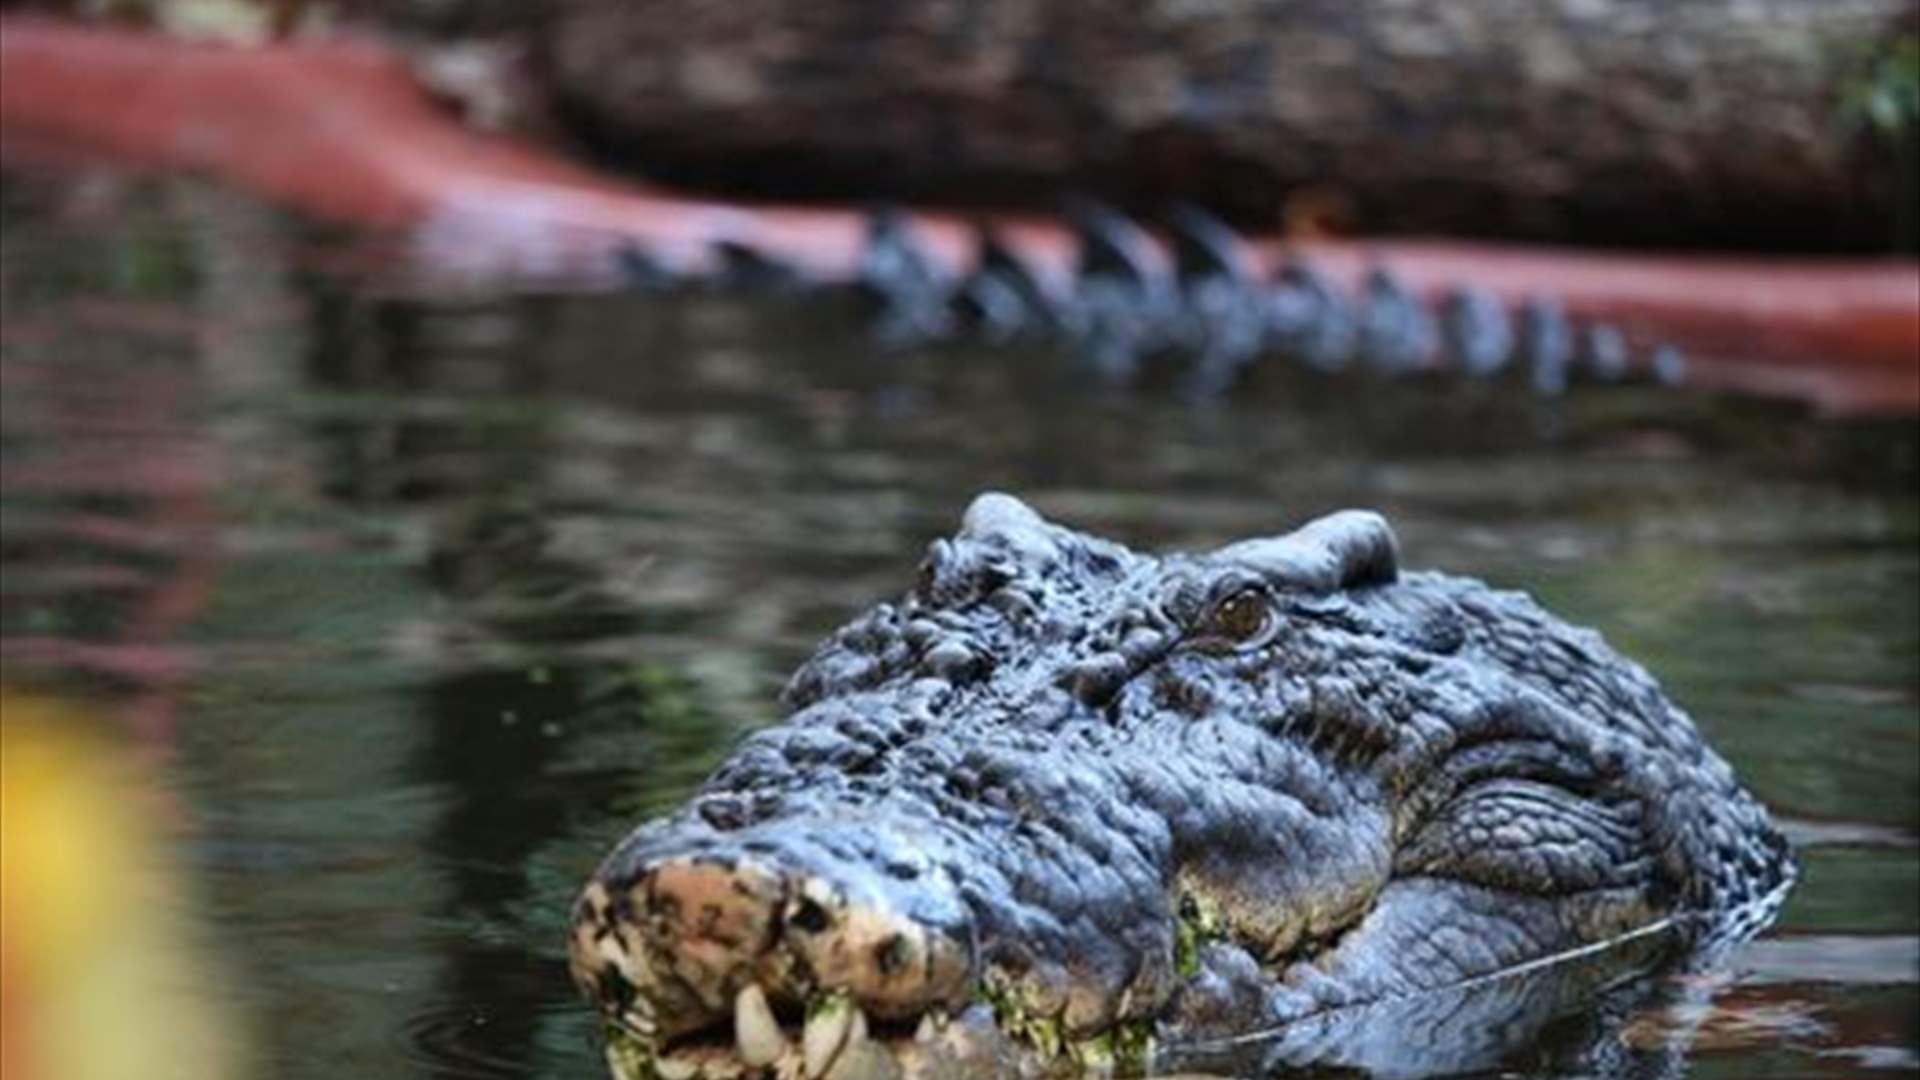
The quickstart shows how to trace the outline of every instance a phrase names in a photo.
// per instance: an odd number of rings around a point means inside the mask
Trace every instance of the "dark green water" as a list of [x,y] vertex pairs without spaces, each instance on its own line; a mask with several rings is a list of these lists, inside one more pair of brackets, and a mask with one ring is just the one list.
[[1225,406],[1197,411],[1156,390],[1093,396],[1058,356],[987,350],[880,356],[823,304],[685,297],[448,295],[363,269],[363,249],[199,184],[7,176],[0,191],[0,368],[6,678],[97,702],[145,749],[178,808],[178,844],[230,1027],[261,1077],[595,1077],[597,1054],[561,966],[563,913],[596,858],[636,820],[682,796],[743,729],[775,719],[770,701],[785,673],[839,620],[908,586],[919,553],[982,488],[1014,490],[1054,517],[1144,546],[1209,546],[1351,504],[1386,510],[1412,564],[1442,566],[1529,590],[1649,665],[1791,827],[1806,871],[1779,927],[1745,951],[1699,1015],[1650,1017],[1636,1036],[1689,1044],[1694,1076],[1910,1075],[1920,1047],[1920,516],[1914,424],[1816,422],[1795,409],[1647,390],[1585,388],[1559,403],[1504,390],[1263,371]]

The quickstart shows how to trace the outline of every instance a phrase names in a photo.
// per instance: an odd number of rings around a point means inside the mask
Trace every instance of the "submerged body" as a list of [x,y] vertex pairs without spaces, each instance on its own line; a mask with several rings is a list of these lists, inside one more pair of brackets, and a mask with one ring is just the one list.
[[634,1075],[948,1076],[1150,1070],[1257,1032],[1317,1031],[1352,1040],[1371,1009],[1459,989],[1612,942],[1667,959],[1751,934],[1771,918],[1794,874],[1786,845],[1760,808],[1642,669],[1518,595],[1438,573],[1401,573],[1393,535],[1378,515],[1352,511],[1202,555],[1148,556],[1047,522],[1013,498],[978,498],[955,539],[934,542],[911,594],[875,608],[833,635],[787,686],[788,721],[750,736],[680,812],[640,827],[601,865],[577,906],[570,944],[574,976],[610,1019],[615,1070]]

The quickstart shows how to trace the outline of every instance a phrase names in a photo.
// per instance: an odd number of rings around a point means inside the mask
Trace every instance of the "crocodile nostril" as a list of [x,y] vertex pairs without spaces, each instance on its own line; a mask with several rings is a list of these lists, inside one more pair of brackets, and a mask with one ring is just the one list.
[[903,970],[907,965],[911,956],[911,946],[904,936],[896,933],[889,936],[875,947],[874,954],[877,967],[883,976],[891,976]]
[[815,934],[825,931],[831,922],[828,912],[817,902],[811,898],[802,896],[796,903],[788,919],[789,925],[806,933]]
[[624,1012],[632,1007],[636,994],[634,986],[615,968],[608,966],[594,973],[592,989],[597,993],[597,1000],[612,1007],[613,1011]]

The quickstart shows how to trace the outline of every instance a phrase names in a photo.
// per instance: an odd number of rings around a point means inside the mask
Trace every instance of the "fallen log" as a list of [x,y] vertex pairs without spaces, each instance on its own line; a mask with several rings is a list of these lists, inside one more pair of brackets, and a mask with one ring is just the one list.
[[996,0],[897,6],[854,0],[746,0],[717,7],[702,0],[571,0],[525,7],[518,21],[562,120],[597,152],[654,178],[757,197],[874,198],[1019,205],[1061,190],[1081,191],[1141,211],[1175,200],[1198,202],[1250,228],[1276,227],[1297,201],[1332,201],[1365,233],[1438,233],[1629,248],[1885,252],[1901,232],[1911,251],[1913,169],[1899,162],[1903,137],[1867,122],[1863,100],[1908,78],[1875,67],[1914,39],[1916,11],[1910,0],[1498,0],[1429,5],[1398,0],[1255,0]]

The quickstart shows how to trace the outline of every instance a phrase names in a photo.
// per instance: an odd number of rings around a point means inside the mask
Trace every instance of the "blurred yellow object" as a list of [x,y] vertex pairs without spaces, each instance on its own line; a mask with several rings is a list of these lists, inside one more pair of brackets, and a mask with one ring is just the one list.
[[113,742],[80,710],[40,696],[0,690],[0,1073],[8,1080],[226,1080],[238,1076],[236,1042],[213,1004],[208,968],[196,954],[165,832],[154,825],[157,793],[122,747]]

